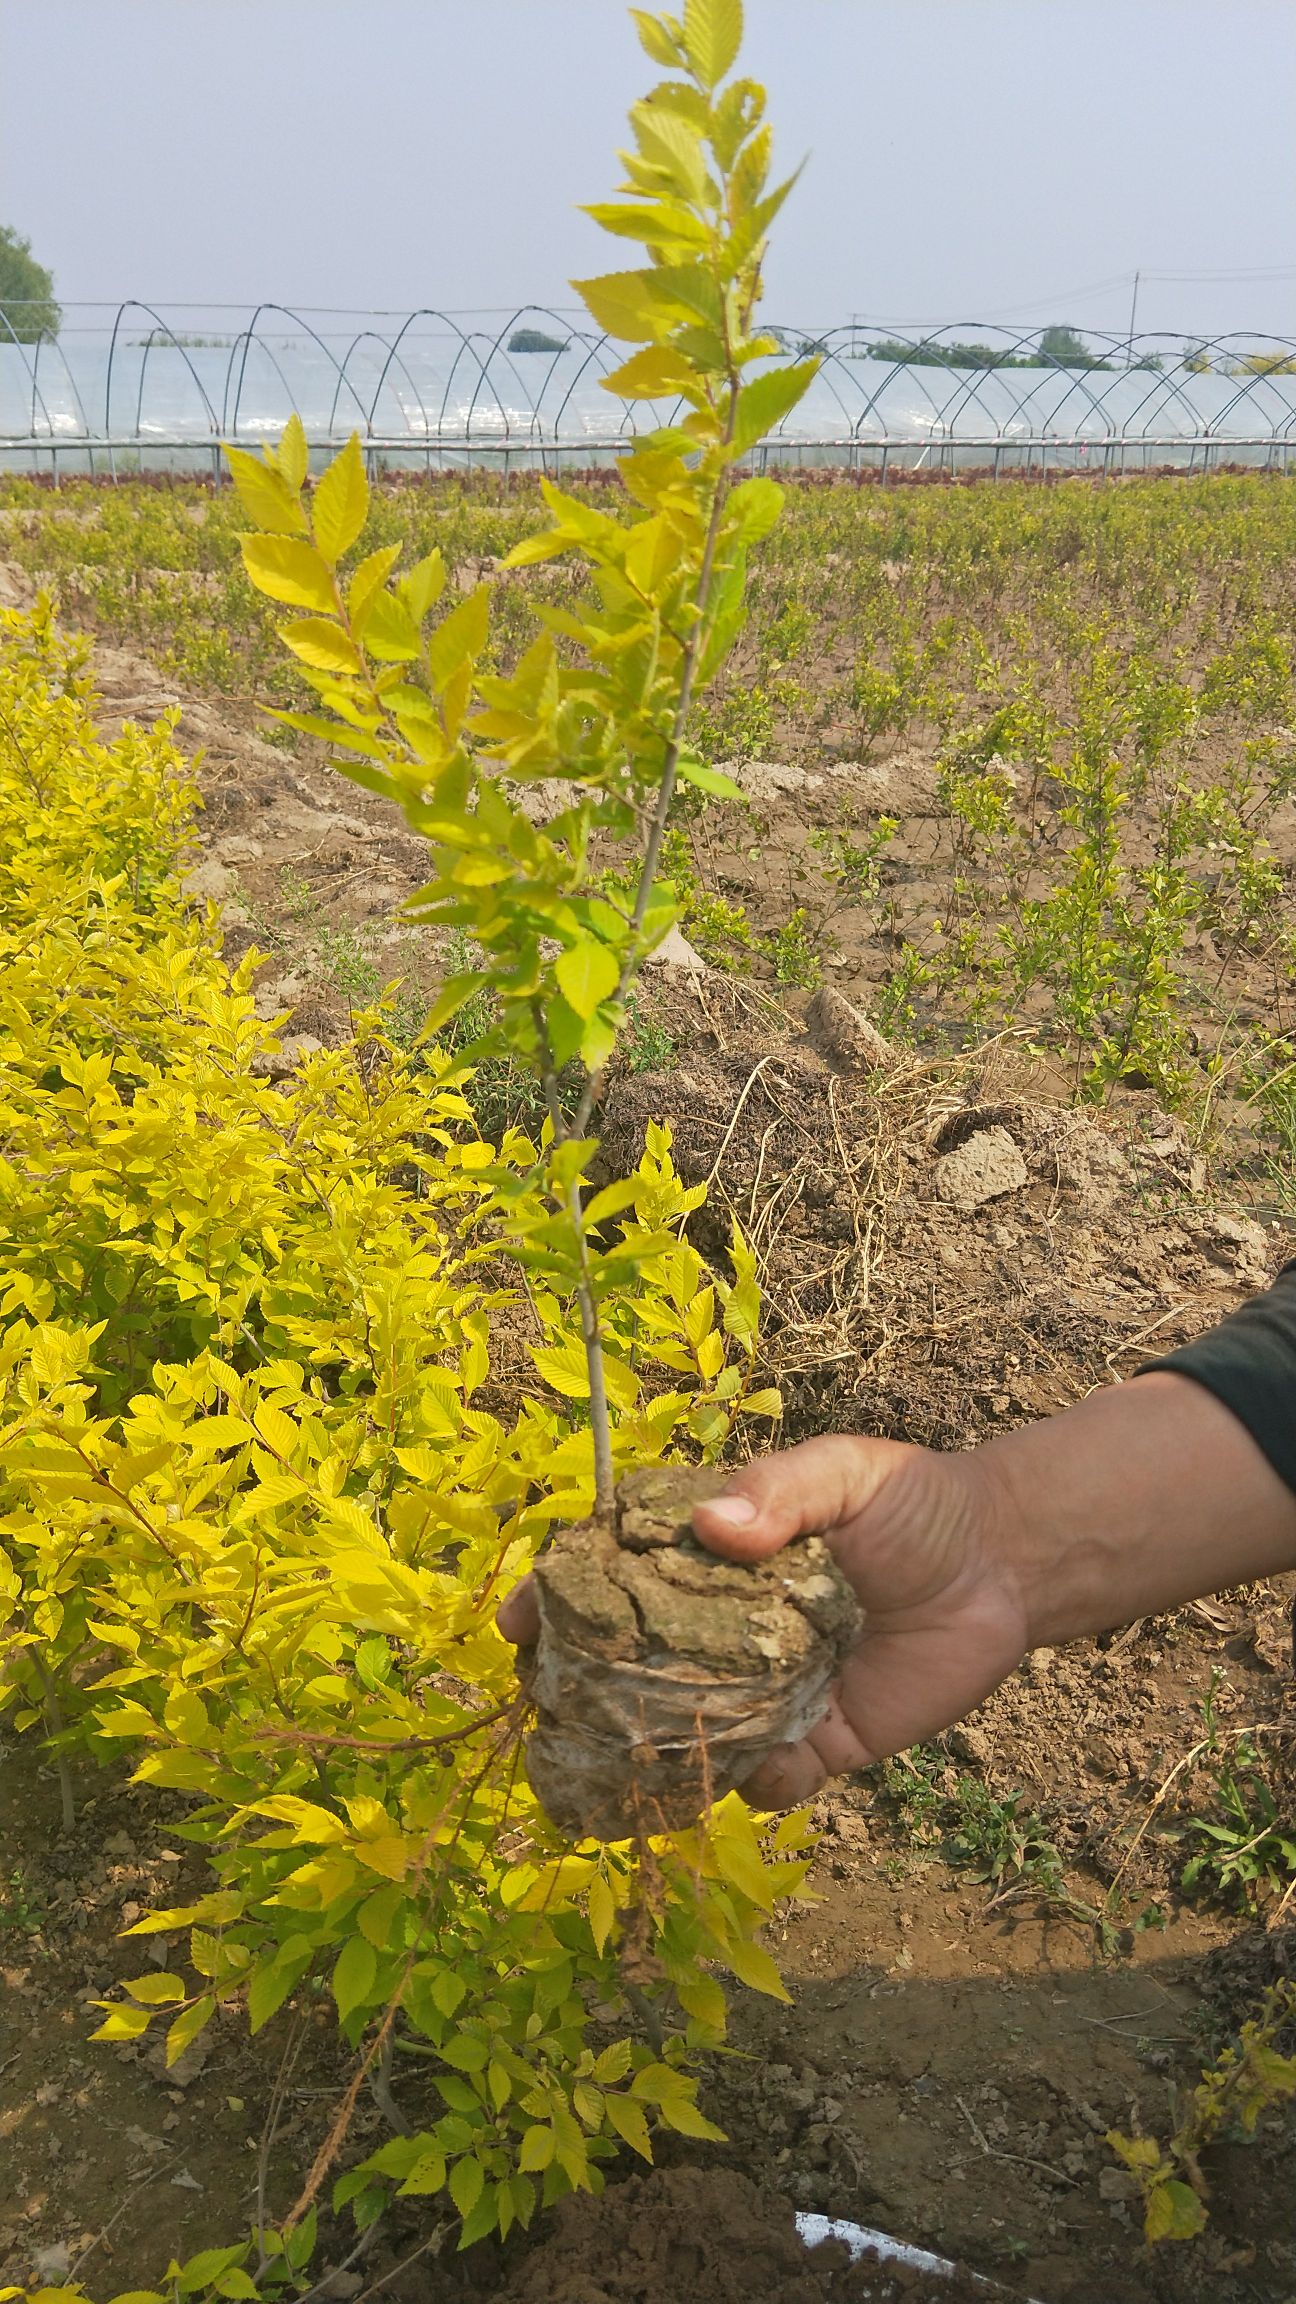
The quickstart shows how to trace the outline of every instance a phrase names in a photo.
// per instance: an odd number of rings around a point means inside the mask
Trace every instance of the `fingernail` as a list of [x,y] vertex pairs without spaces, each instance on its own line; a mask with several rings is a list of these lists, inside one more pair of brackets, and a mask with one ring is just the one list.
[[757,1506],[747,1497],[740,1494],[720,1495],[707,1501],[706,1508],[709,1514],[735,1528],[749,1526],[758,1516]]

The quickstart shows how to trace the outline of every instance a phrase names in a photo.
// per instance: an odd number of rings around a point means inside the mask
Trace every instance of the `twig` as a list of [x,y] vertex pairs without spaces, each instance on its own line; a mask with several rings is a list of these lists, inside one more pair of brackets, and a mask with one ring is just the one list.
[[955,2101],[985,2154],[994,2159],[1028,2167],[1055,2181],[1077,2189],[1079,2181],[1060,2168],[1027,2156],[999,2149],[990,2144],[962,2098],[956,2095]]

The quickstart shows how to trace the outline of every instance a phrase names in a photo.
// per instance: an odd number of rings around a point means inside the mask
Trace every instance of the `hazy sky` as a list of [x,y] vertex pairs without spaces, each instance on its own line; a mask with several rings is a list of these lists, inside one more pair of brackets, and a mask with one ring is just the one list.
[[[172,305],[274,300],[313,306],[468,309],[572,302],[567,277],[626,260],[572,205],[610,192],[627,103],[655,78],[618,0],[0,0],[0,219],[29,234],[65,303],[132,296]],[[768,273],[767,316],[799,326],[860,318],[911,325],[979,319],[1126,328],[1133,270],[1142,267],[1139,327],[1296,334],[1295,0],[748,0],[748,67],[767,83],[782,162],[810,164],[780,223]]]

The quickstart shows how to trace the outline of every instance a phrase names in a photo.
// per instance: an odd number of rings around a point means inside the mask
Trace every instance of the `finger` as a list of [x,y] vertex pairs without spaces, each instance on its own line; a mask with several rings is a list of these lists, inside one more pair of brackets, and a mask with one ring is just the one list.
[[829,1776],[841,1775],[871,1764],[876,1755],[867,1748],[834,1695],[822,1720],[809,1731],[805,1740],[813,1749]]
[[828,1531],[857,1516],[872,1500],[899,1460],[910,1452],[897,1443],[840,1435],[824,1436],[756,1461],[734,1474],[723,1493],[694,1506],[693,1527],[704,1545],[731,1558],[745,1561],[767,1557],[800,1533]]
[[795,1807],[812,1798],[827,1780],[828,1772],[811,1742],[805,1741],[775,1747],[758,1768],[740,1787],[744,1798],[756,1807],[778,1809]]
[[540,1622],[534,1578],[528,1574],[504,1599],[497,1612],[497,1625],[504,1637],[518,1646],[530,1646],[538,1639]]

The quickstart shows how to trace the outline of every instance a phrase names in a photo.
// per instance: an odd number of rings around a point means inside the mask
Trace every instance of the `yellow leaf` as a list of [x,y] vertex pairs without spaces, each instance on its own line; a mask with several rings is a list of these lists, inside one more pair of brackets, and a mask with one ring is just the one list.
[[607,2093],[604,2099],[605,2116],[609,2124],[622,2141],[647,2162],[652,2162],[652,2149],[646,2117],[641,2106],[628,2096]]
[[359,436],[353,432],[344,448],[328,467],[314,488],[311,507],[314,537],[321,554],[331,567],[354,545],[364,526],[368,514],[369,490]]
[[352,675],[358,674],[364,669],[359,651],[338,624],[325,618],[305,617],[276,627],[279,638],[299,659],[316,669]]
[[312,544],[283,535],[243,535],[240,540],[244,565],[253,584],[272,599],[325,614],[335,613],[337,604],[330,571]]
[[750,1988],[790,2004],[791,1996],[784,1986],[774,1961],[762,1947],[748,1940],[738,1939],[726,1945],[723,1955],[724,1962],[740,1980]]
[[602,1956],[615,1920],[616,1906],[612,1891],[605,1877],[599,1873],[590,1883],[588,1898],[588,1913],[597,1953]]

